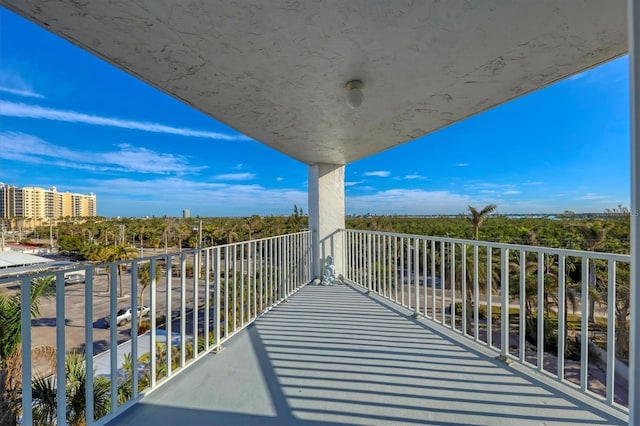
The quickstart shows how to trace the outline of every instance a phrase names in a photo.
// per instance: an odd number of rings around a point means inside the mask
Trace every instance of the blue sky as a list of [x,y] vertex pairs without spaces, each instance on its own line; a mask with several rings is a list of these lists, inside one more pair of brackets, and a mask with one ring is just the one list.
[[[0,7],[0,182],[19,186],[56,187],[62,192],[96,193],[100,216],[180,216],[188,208],[193,216],[221,216],[275,215],[291,213],[295,204],[307,209],[307,167],[246,137],[158,91]],[[628,57],[623,57],[404,145],[346,166],[346,209],[348,214],[463,214],[469,205],[480,207],[495,202],[500,213],[599,212],[622,205],[629,207],[629,152]]]

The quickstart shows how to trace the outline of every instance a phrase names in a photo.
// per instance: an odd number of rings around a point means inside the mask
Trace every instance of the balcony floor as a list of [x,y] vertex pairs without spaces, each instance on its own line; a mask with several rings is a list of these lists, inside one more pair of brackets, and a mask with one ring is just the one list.
[[509,366],[494,358],[495,354],[475,344],[436,324],[412,318],[409,311],[350,286],[325,287],[309,285],[261,318],[252,326],[231,339],[220,353],[207,355],[113,420],[110,425],[152,424],[157,425],[231,425],[410,424],[559,424],[626,424],[627,416],[547,378],[537,378],[524,367],[513,364]]

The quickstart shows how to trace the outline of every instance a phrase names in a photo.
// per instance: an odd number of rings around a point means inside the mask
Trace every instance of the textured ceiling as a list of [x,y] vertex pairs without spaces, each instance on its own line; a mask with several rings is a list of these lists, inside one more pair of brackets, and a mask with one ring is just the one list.
[[[148,0],[84,1],[0,0],[1,4],[220,121],[257,140],[307,164],[326,163],[345,164],[419,137],[626,52],[626,0],[620,0],[386,1],[360,0],[338,1],[172,1]],[[354,111],[347,106],[345,83],[353,78],[364,81],[364,104]]]

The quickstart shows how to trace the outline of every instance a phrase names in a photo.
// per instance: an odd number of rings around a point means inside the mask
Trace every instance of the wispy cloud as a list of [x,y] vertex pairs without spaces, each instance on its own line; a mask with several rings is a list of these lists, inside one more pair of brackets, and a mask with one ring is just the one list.
[[428,177],[417,174],[412,174],[404,176],[404,179],[411,180],[428,180]]
[[523,185],[542,185],[545,183],[541,181],[526,181],[528,182],[524,182]]
[[23,97],[40,98],[44,98],[44,96],[27,89],[17,89],[8,87],[0,86],[0,92],[8,93],[14,95]]
[[[100,199],[99,206],[108,206],[103,210],[99,210],[99,214],[108,216],[121,215],[129,216],[160,215],[178,216],[183,208],[189,208],[192,214],[204,216],[237,215],[238,210],[254,214],[285,214],[290,212],[294,204],[305,205],[307,198],[306,191],[286,188],[280,189],[269,189],[257,184],[234,184],[168,177],[170,178],[154,179],[140,181],[128,178],[108,180],[86,180],[86,187],[79,187],[71,189],[80,192],[94,191]],[[126,199],[123,199],[122,188],[127,188]],[[154,194],[153,200],[148,199],[149,194]]]
[[279,177],[276,178],[276,181],[280,182],[284,180],[284,178],[279,176]]
[[386,177],[390,176],[391,172],[389,171],[371,171],[369,172],[364,172],[363,175],[366,176],[385,177]]
[[348,196],[346,200],[346,207],[348,212],[360,214],[370,212],[374,212],[382,214],[390,214],[401,212],[408,214],[456,214],[465,211],[470,200],[468,196],[453,193],[446,191],[427,191],[415,189],[391,189],[384,191],[380,191],[373,194],[354,196]]
[[576,198],[576,200],[597,200],[610,198],[610,196],[596,193],[588,193],[584,195]]
[[164,153],[160,153],[141,147],[136,147],[126,144],[119,145],[117,150],[104,152],[97,152],[79,151],[60,146],[54,145],[34,136],[15,132],[0,133],[0,158],[8,160],[37,165],[47,165],[55,167],[77,169],[98,172],[130,172],[160,174],[175,174],[179,175],[197,172],[205,167],[190,166],[187,157]]
[[365,180],[362,180],[358,181],[348,181],[344,183],[345,187],[348,187],[358,185],[365,182]]
[[481,182],[479,183],[465,184],[464,187],[469,190],[477,190],[481,191],[488,190],[502,190],[504,191],[513,189],[517,186],[514,184],[499,184],[491,183]]
[[216,175],[212,177],[213,180],[234,181],[241,181],[252,180],[256,178],[255,174],[251,173],[230,173],[228,174],[222,174]]
[[203,138],[219,140],[248,140],[249,138],[243,135],[236,135],[205,131],[186,128],[174,127],[156,123],[136,121],[118,118],[104,117],[96,115],[91,115],[73,111],[61,110],[42,107],[38,106],[0,100],[0,116],[50,120],[74,123],[78,123],[143,131],[148,132],[178,135],[179,136]]
[[471,164],[464,162],[459,163],[455,164],[456,167],[467,167]]

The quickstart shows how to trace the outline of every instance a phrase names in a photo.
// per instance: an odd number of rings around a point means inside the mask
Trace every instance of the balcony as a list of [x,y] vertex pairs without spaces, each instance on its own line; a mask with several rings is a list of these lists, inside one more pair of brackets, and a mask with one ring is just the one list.
[[[499,424],[557,423],[622,424],[628,423],[628,390],[623,363],[615,358],[628,332],[616,325],[617,290],[627,285],[630,256],[380,232],[339,230],[326,247],[336,258],[340,284],[325,286],[312,274],[312,233],[306,232],[98,266],[83,266],[86,282],[83,288],[64,285],[64,271],[56,272],[55,325],[57,365],[53,377],[65,377],[65,353],[72,350],[65,336],[74,325],[69,316],[72,290],[83,293],[84,348],[87,376],[82,410],[88,424],[402,424],[414,423]],[[134,313],[141,302],[151,308],[150,319],[132,317],[129,325],[102,330],[99,326],[105,304],[112,319],[120,304],[118,276],[124,280],[125,294],[138,295],[143,284],[137,271],[147,263],[154,278],[143,296],[128,299]],[[24,423],[30,424],[45,403],[34,389],[34,365],[28,350],[22,355],[22,402]],[[28,303],[22,304],[23,347],[34,347]],[[595,304],[595,323],[589,323],[589,285],[595,282],[604,299]],[[72,394],[55,385],[57,412],[67,412]],[[106,268],[110,272],[108,296],[102,290],[98,273]],[[23,302],[28,302],[29,285],[34,276],[21,277]],[[108,332],[108,343],[94,337]]]

